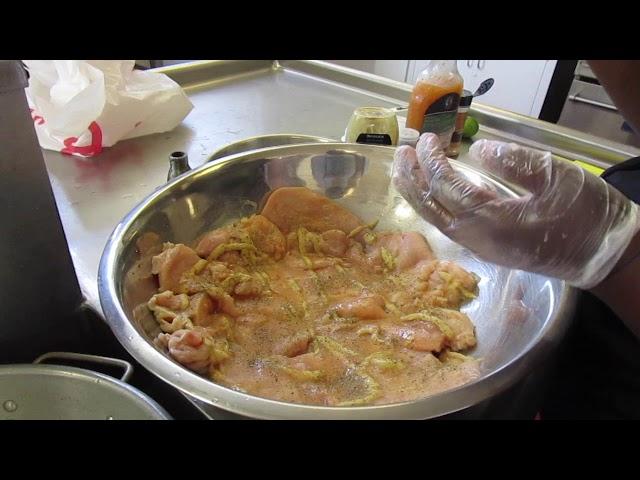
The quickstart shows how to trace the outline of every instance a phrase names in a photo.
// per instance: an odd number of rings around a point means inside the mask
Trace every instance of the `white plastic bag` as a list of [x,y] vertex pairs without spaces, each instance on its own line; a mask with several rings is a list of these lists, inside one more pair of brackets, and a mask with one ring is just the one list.
[[99,154],[103,147],[109,147],[121,140],[171,130],[179,124],[194,107],[179,85],[164,74],[153,72],[134,70],[135,60],[86,61],[82,60],[24,60],[30,76],[27,95],[39,142],[43,148],[83,157],[89,157]]

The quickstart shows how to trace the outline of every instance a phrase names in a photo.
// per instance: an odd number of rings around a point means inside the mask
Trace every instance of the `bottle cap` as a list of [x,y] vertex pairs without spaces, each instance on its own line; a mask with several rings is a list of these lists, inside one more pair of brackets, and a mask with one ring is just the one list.
[[460,100],[459,107],[469,107],[471,104],[474,97],[473,98],[473,93],[467,90],[464,90],[461,96]]

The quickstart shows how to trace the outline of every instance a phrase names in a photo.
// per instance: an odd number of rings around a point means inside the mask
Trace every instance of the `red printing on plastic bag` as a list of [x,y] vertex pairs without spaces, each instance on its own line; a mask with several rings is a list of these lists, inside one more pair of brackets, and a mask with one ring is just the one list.
[[90,124],[88,128],[91,134],[91,144],[86,146],[76,146],[72,145],[79,139],[76,137],[69,137],[63,141],[65,147],[60,151],[65,154],[77,154],[88,157],[99,154],[102,150],[102,132],[100,126],[95,121]]
[[35,113],[34,109],[31,108],[29,109],[32,114],[32,118],[35,124],[36,123],[37,125],[41,125],[45,123],[45,121],[43,117],[39,115],[35,114]]

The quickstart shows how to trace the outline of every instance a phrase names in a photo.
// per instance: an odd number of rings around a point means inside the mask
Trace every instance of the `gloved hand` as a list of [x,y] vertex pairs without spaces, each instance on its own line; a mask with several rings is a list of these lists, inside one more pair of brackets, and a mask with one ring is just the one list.
[[512,268],[524,270],[562,279],[579,288],[592,288],[607,277],[640,227],[639,207],[608,183],[568,161],[554,159],[550,153],[496,141],[480,140],[473,144],[469,152],[472,160],[484,169],[508,182],[522,186],[528,193],[520,198],[508,198],[473,184],[451,167],[434,134],[423,134],[415,149],[404,145],[396,150],[392,179],[397,189],[419,214],[454,241],[468,248],[484,260]]

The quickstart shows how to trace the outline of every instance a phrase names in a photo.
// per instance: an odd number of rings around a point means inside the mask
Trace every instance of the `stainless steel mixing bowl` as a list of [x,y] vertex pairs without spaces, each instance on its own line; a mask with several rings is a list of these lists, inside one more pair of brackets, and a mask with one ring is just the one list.
[[[575,292],[560,281],[483,262],[466,249],[454,243],[418,216],[393,188],[390,179],[394,149],[390,147],[335,143],[282,146],[228,156],[204,165],[162,187],[148,197],[126,216],[113,232],[103,254],[98,278],[101,303],[106,319],[120,342],[147,369],[189,395],[214,406],[239,414],[256,418],[323,419],[422,419],[440,416],[478,404],[501,392],[537,366],[540,359],[561,337],[569,321],[575,301]],[[410,402],[376,406],[346,407],[324,407],[286,403],[248,395],[219,385],[186,369],[154,346],[152,340],[159,330],[144,302],[154,293],[155,283],[148,281],[150,259],[141,260],[136,248],[136,240],[149,231],[156,233],[165,241],[190,244],[202,233],[256,211],[269,191],[284,185],[302,185],[329,196],[369,222],[380,218],[378,229],[418,230],[425,235],[439,258],[452,260],[480,276],[479,297],[463,308],[477,328],[478,346],[471,354],[482,359],[482,376],[476,381],[446,392]],[[517,195],[514,191],[482,172],[457,162],[451,163],[469,179],[505,195]]]

